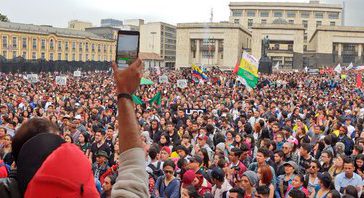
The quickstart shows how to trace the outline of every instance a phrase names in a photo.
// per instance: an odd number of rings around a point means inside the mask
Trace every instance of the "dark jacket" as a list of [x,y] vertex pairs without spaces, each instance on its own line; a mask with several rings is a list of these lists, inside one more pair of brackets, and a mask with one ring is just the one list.
[[12,171],[9,173],[9,177],[0,179],[0,197],[3,198],[20,198],[22,197],[20,192],[18,188],[18,184],[15,178],[16,178],[16,171]]

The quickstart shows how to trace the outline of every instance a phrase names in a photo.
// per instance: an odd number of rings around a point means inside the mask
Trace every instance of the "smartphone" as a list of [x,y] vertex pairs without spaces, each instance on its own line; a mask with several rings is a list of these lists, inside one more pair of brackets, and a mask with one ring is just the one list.
[[117,41],[116,54],[116,61],[115,61],[117,64],[119,69],[124,69],[126,68],[137,59],[139,51],[139,43],[140,33],[137,31],[125,31],[119,30],[121,31],[118,31]]

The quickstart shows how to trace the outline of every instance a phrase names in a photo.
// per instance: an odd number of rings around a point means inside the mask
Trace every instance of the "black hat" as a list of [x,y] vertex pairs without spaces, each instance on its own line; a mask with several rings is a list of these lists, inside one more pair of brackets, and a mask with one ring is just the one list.
[[220,181],[224,181],[225,176],[225,172],[219,167],[215,167],[215,169],[214,167],[210,173],[210,177],[212,180],[212,178],[217,180]]
[[189,161],[190,163],[197,162],[200,164],[202,164],[203,161],[201,157],[197,155],[194,156],[189,159]]
[[109,157],[107,153],[105,151],[101,150],[102,151],[98,151],[96,155],[96,157],[103,156],[107,158]]
[[175,150],[175,151],[182,150],[187,154],[189,154],[189,150],[184,146],[182,145],[178,145]]

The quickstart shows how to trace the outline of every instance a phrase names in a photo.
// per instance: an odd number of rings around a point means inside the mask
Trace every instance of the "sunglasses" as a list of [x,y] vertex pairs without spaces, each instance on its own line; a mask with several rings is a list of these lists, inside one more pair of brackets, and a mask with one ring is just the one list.
[[314,169],[318,168],[315,166],[310,166],[310,168]]
[[175,171],[165,170],[164,169],[164,173],[167,174],[173,174],[174,172]]

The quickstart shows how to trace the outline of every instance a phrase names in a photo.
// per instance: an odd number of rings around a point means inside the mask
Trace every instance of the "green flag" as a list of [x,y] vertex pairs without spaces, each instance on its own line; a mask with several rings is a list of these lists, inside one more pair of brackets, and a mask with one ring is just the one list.
[[133,102],[138,105],[142,105],[144,103],[141,98],[140,98],[137,96],[133,94],[132,97]]
[[149,103],[152,105],[154,102],[158,105],[162,104],[161,103],[161,92],[158,92],[153,98],[149,100]]

